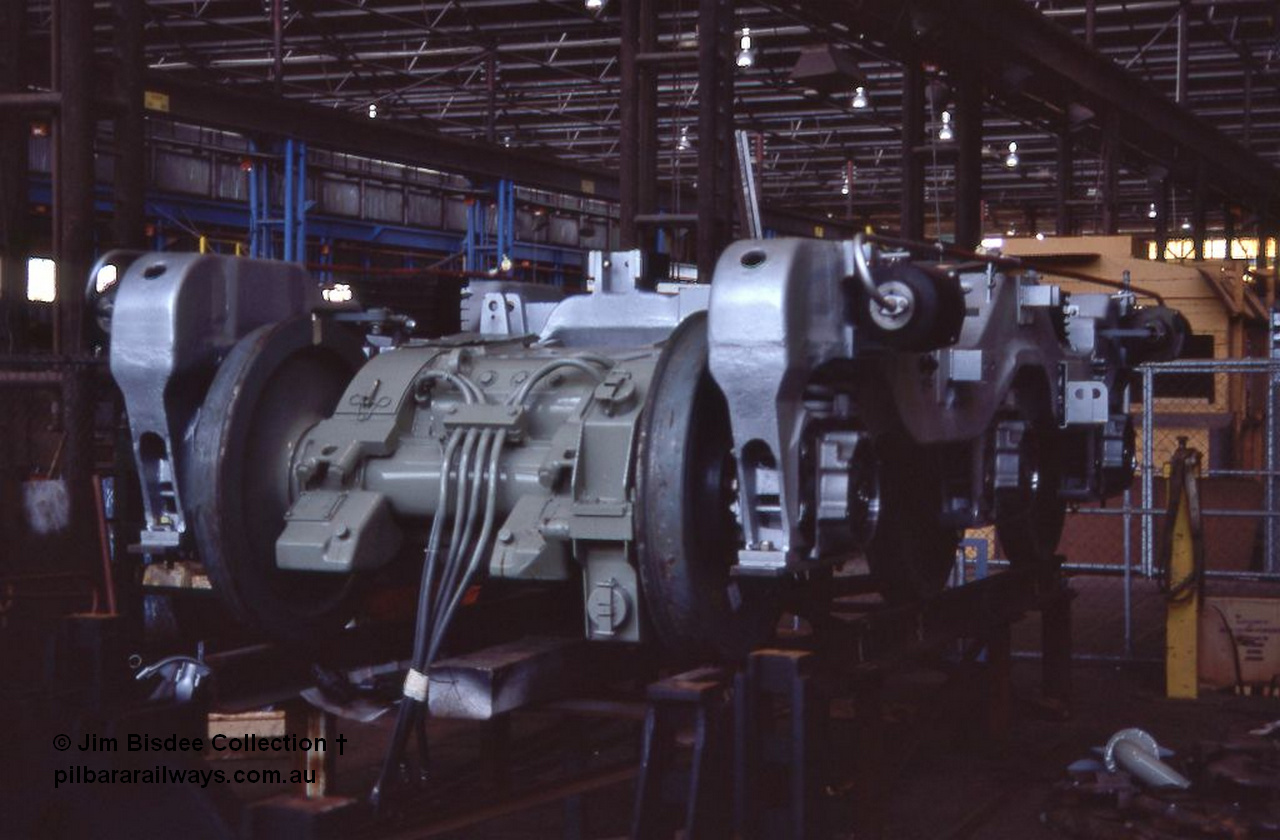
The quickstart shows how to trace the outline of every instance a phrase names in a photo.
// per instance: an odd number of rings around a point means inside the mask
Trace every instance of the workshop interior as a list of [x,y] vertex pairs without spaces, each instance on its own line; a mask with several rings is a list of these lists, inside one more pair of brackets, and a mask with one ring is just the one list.
[[0,0],[0,838],[284,839],[368,838],[865,840],[1280,837],[1280,108],[1280,9],[1265,0],[832,0],[442,0]]

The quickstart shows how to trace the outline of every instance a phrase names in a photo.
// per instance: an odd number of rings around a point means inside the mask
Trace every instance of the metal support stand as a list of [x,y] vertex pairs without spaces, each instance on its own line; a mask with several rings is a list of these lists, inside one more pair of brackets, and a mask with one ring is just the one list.
[[127,672],[121,667],[126,658],[123,620],[119,616],[95,613],[82,613],[63,618],[61,629],[59,665],[62,671],[58,676],[59,682],[83,693],[84,707],[94,712],[100,712],[121,697],[128,682]]
[[[1059,714],[1066,715],[1071,689],[1071,593],[1055,568],[1035,570],[1015,569],[953,589],[918,604],[889,608],[877,603],[838,604],[829,625],[812,639],[818,649],[762,649],[751,654],[746,667],[733,678],[733,833],[738,838],[819,838],[828,836],[833,822],[825,791],[844,789],[853,794],[853,823],[860,839],[882,836],[886,803],[895,768],[887,766],[882,708],[884,680],[892,670],[925,654],[953,658],[956,639],[969,641],[961,672],[972,675],[978,650],[986,654],[976,671],[982,679],[980,728],[988,742],[1007,738],[1011,717],[1012,624],[1030,612],[1042,613],[1043,697]],[[705,782],[728,748],[721,740],[727,681],[721,672],[704,668],[651,685],[633,837],[671,837],[676,827],[662,799],[663,780],[672,776],[675,735],[681,719],[695,721],[695,744],[689,779],[681,799],[685,837],[715,836],[724,829],[723,802]],[[836,727],[839,718],[851,717],[853,726]],[[838,749],[828,745],[834,737],[843,739]],[[837,757],[847,758],[848,766],[836,767]]]
[[987,633],[985,643],[987,656],[986,663],[986,728],[988,739],[999,742],[1007,738],[1011,716],[1011,669],[1012,661],[1011,628],[1009,622],[995,624]]
[[[649,686],[641,766],[637,786],[631,837],[641,840],[673,836],[675,830],[688,840],[729,836],[728,750],[729,746],[729,676],[717,668],[701,668],[660,681]],[[693,729],[692,758],[686,772],[676,770],[675,755],[680,728],[691,722]],[[677,795],[674,810],[665,800],[668,787]]]
[[1042,694],[1045,700],[1066,713],[1069,709],[1072,693],[1072,660],[1073,650],[1071,629],[1073,592],[1064,584],[1060,584],[1055,591],[1048,594],[1042,602],[1041,612],[1042,678]]
[[821,754],[828,714],[815,676],[819,657],[812,652],[768,649],[751,653],[746,673],[738,675],[735,702],[736,724],[735,820],[737,835],[743,838],[792,838],[796,840],[823,836],[821,796],[826,781]]
[[855,798],[854,824],[858,838],[876,838],[882,835],[886,817],[885,776],[886,739],[884,719],[883,689],[887,671],[878,667],[862,669],[855,683],[853,740],[853,779]]

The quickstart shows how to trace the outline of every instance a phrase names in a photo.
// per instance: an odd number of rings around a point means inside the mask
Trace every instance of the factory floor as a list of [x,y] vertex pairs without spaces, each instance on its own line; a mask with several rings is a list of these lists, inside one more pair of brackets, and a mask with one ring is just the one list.
[[[1162,745],[1186,754],[1202,741],[1226,739],[1280,717],[1280,699],[1209,694],[1194,702],[1163,699],[1163,674],[1159,667],[1086,663],[1074,668],[1074,710],[1066,720],[1038,703],[1040,663],[1022,658],[1013,664],[1014,706],[1008,737],[994,742],[979,734],[981,709],[969,698],[943,690],[941,677],[925,671],[903,673],[888,682],[886,701],[890,750],[884,771],[894,776],[886,803],[884,837],[893,840],[937,840],[942,837],[1029,840],[1065,837],[1043,819],[1054,785],[1065,779],[1065,768],[1122,728],[1136,726],[1150,731]],[[580,820],[582,838],[625,838],[631,814],[633,782],[629,779],[585,795],[575,818],[561,801],[448,831],[448,817],[465,817],[469,809],[490,809],[535,787],[524,774],[549,780],[565,774],[565,739],[571,736],[587,746],[581,770],[602,770],[634,761],[639,729],[636,723],[567,720],[555,715],[518,715],[512,727],[512,775],[507,794],[493,793],[494,765],[477,760],[491,743],[482,726],[453,723],[439,726],[434,736],[438,774],[448,793],[428,807],[409,807],[403,836],[513,840],[566,837],[566,820]],[[352,743],[380,748],[389,735],[389,719],[362,727],[347,727]],[[342,786],[357,796],[372,780],[372,767],[350,766]],[[855,838],[847,812],[853,805],[836,797],[835,838]],[[361,749],[354,766],[373,759],[378,749]],[[438,826],[424,834],[413,827]]]
[[[1013,701],[1007,735],[994,741],[984,733],[985,708],[980,683],[947,680],[940,671],[914,666],[895,672],[885,684],[886,751],[881,777],[887,780],[883,837],[895,840],[982,838],[1020,840],[1066,837],[1043,818],[1070,763],[1087,756],[1120,728],[1139,726],[1185,757],[1202,742],[1235,737],[1280,718],[1280,698],[1207,693],[1196,702],[1164,700],[1162,665],[1078,660],[1073,670],[1073,707],[1069,716],[1040,702],[1040,661],[1016,654],[1012,666]],[[623,838],[629,830],[643,708],[635,702],[614,707],[623,714],[607,716],[548,711],[514,713],[507,733],[484,724],[437,720],[430,723],[433,772],[420,792],[406,799],[393,818],[373,826],[361,818],[342,838],[448,838],[452,840],[524,840],[528,838]],[[225,838],[246,822],[245,805],[286,792],[284,787],[261,784],[210,789],[97,785],[51,790],[48,781],[63,756],[48,746],[52,721],[28,722],[8,742],[10,760],[0,766],[0,816],[0,838],[148,837]],[[330,792],[364,801],[371,788],[394,722],[392,713],[368,723],[339,722],[346,744]],[[1118,630],[1116,580],[1072,581],[1079,594],[1073,612],[1077,653],[1093,655],[1115,651]],[[851,813],[860,792],[841,777],[827,794],[836,839],[855,838]],[[1135,602],[1138,653],[1158,654],[1159,619],[1145,595]],[[1014,627],[1014,651],[1030,650],[1038,636],[1038,620],[1030,617]],[[205,764],[247,768],[270,766],[256,761],[201,761]],[[572,786],[577,798],[541,796],[548,791],[563,794]],[[507,806],[514,801],[531,805],[516,812]]]
[[1001,743],[973,745],[954,735],[964,724],[962,719],[947,720],[927,749],[916,755],[901,775],[889,804],[886,837],[906,840],[967,837],[994,840],[1031,840],[1066,836],[1042,820],[1054,786],[1066,779],[1065,768],[1075,760],[1090,757],[1092,748],[1104,745],[1112,734],[1125,727],[1140,727],[1154,735],[1160,744],[1186,756],[1199,744],[1240,735],[1280,717],[1280,700],[1215,693],[1203,695],[1197,702],[1164,699],[1162,666],[1122,666],[1098,663],[1078,664],[1074,670],[1073,708],[1070,717],[1060,721],[1042,713],[1032,701],[1038,689],[1038,661],[1016,661],[1013,673],[1017,702],[1009,736]]

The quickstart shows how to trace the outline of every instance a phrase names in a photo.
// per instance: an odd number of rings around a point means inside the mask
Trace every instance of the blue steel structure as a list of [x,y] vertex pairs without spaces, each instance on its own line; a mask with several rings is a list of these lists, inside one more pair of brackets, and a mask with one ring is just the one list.
[[276,204],[272,186],[272,167],[268,164],[274,157],[259,154],[256,145],[251,140],[250,147],[255,159],[249,170],[249,253],[250,257],[306,262],[307,212],[309,206],[306,197],[306,144],[292,139],[286,139],[278,144],[283,183],[280,188],[280,205]]
[[487,218],[487,202],[479,198],[469,204],[467,210],[467,229],[463,239],[463,249],[466,259],[465,268],[470,271],[487,271],[500,267],[504,257],[515,259],[515,209],[514,182],[503,178],[495,184],[496,210],[493,241],[489,237]]
[[[362,221],[336,216],[307,213],[305,232],[315,240],[331,243],[331,248],[342,242],[446,254],[458,252],[459,232]],[[156,236],[152,247],[164,251],[163,231],[167,226],[250,230],[250,209],[245,203],[149,192],[146,199],[146,219],[155,226]],[[514,262],[549,263],[576,277],[584,262],[582,249],[558,245],[512,242],[509,254]],[[49,206],[52,200],[50,178],[46,175],[36,175],[30,181],[29,201],[33,204]],[[95,189],[95,212],[108,216],[114,208],[109,186],[101,185]]]

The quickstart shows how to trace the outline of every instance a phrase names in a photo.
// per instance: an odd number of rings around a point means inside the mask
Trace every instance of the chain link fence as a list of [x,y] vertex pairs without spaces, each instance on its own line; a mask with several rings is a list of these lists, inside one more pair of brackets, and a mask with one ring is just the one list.
[[[1174,453],[1182,443],[1201,454],[1200,502],[1203,521],[1207,593],[1236,593],[1249,582],[1264,581],[1280,584],[1280,473],[1277,420],[1280,392],[1280,359],[1187,360],[1143,366],[1129,396],[1135,417],[1137,472],[1133,485],[1121,498],[1070,508],[1059,547],[1076,596],[1074,608],[1074,644],[1078,657],[1156,660],[1164,657],[1165,596],[1160,584],[1159,548],[1169,498],[1167,472]],[[960,573],[971,579],[1004,562],[993,528],[970,530],[966,535]],[[1027,652],[1038,651],[1038,635],[1033,627],[1015,641]]]

